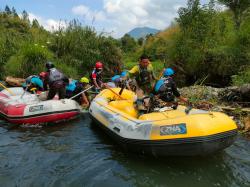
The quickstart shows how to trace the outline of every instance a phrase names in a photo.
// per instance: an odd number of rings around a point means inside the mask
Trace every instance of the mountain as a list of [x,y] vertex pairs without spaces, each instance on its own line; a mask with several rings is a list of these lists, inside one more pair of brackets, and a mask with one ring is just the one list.
[[138,27],[136,28],[135,28],[129,32],[127,34],[134,38],[138,39],[139,38],[144,37],[149,34],[155,34],[159,32],[161,30],[153,29],[155,28],[143,27]]

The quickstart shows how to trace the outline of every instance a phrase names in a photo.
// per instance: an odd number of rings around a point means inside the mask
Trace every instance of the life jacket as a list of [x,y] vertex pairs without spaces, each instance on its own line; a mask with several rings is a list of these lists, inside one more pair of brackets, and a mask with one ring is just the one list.
[[139,85],[143,85],[147,84],[151,82],[151,74],[147,68],[141,68],[139,64],[138,67],[139,65],[139,75],[137,75],[136,80]]
[[74,92],[74,91],[76,88],[76,84],[77,80],[72,80],[66,87],[66,91]]
[[36,75],[32,75],[27,78],[26,79],[25,84],[23,84],[23,87],[27,87],[29,84],[29,88],[27,88],[28,90],[33,88],[36,87],[39,91],[43,91],[44,89],[43,81],[41,80],[39,76]]
[[161,79],[156,83],[155,89],[156,93],[158,93],[160,97],[160,99],[161,99],[166,102],[170,102],[174,101],[174,95],[172,87],[173,81],[172,77],[169,77]]
[[26,78],[26,83],[29,84],[31,83],[31,79],[35,77],[39,78],[39,76],[35,75],[30,75],[30,76]]
[[51,84],[57,81],[61,81],[59,80],[63,81],[65,78],[64,74],[60,72],[60,71],[55,68],[51,68],[49,71],[49,75],[48,78],[49,84]]
[[102,81],[102,77],[101,73],[98,73],[95,68],[90,75],[90,79],[92,84],[93,84],[93,78],[92,76],[94,73],[96,77],[96,81],[99,86],[101,85]]

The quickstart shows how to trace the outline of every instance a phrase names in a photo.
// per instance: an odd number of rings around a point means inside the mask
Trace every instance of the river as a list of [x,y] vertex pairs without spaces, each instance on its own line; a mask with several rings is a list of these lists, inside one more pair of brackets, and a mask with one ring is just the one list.
[[115,186],[140,186],[145,187],[150,186],[155,187],[159,186],[170,187],[238,187],[250,187],[250,141],[240,135],[232,146],[219,153],[205,157],[177,157],[155,158],[123,152],[116,145],[102,130],[95,126],[87,114],[85,114],[79,119],[65,123],[47,127],[39,128],[29,128],[23,127],[13,128],[9,128],[2,122],[0,126],[0,186],[6,187],[49,186],[57,187],[70,186],[76,187],[85,186],[106,186],[110,187]]

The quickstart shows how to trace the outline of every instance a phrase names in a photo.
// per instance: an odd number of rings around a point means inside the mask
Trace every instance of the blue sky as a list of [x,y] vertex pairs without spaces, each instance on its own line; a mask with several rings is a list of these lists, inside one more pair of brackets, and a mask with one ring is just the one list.
[[[5,6],[13,7],[13,5],[19,14],[25,9],[29,14],[31,19],[35,18],[48,30],[55,30],[60,25],[65,26],[67,22],[73,19],[77,19],[85,25],[90,25],[95,27],[98,32],[106,32],[107,34],[117,38],[122,36],[134,28],[139,27],[147,26],[161,30],[166,28],[177,15],[178,8],[186,5],[186,0],[0,0],[0,9],[4,10]],[[201,3],[203,4],[208,2],[208,0],[202,0]]]

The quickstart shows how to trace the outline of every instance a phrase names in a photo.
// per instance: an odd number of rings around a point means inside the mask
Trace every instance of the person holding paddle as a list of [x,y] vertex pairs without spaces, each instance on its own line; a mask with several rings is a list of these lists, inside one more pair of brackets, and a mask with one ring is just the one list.
[[[84,90],[89,88],[90,87],[89,83],[89,79],[85,77],[82,77],[79,81],[77,80],[71,80],[71,81],[66,87],[66,98],[72,98],[76,101],[84,108],[88,108],[90,104],[90,100],[89,95],[87,92],[83,92]],[[77,97],[74,97],[75,96]]]

